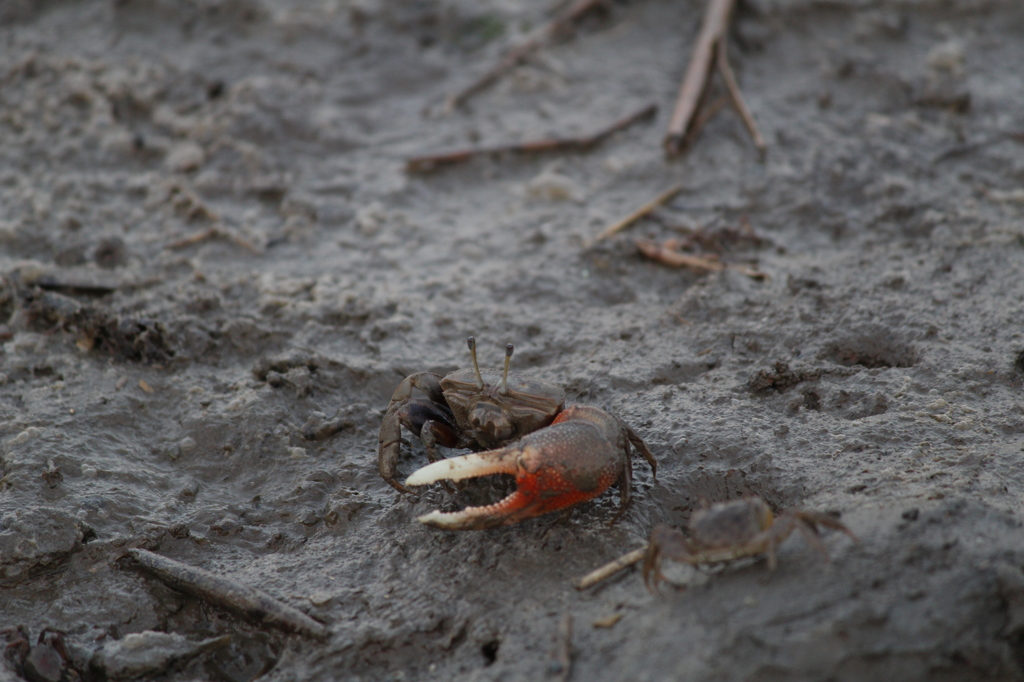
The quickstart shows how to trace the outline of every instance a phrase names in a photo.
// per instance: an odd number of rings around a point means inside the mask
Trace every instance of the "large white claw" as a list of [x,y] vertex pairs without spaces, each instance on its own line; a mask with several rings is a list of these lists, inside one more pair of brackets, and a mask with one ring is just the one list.
[[515,461],[501,458],[489,453],[476,453],[440,460],[419,469],[409,476],[405,482],[406,486],[420,486],[444,480],[458,481],[493,474],[503,473],[512,474],[516,473]]

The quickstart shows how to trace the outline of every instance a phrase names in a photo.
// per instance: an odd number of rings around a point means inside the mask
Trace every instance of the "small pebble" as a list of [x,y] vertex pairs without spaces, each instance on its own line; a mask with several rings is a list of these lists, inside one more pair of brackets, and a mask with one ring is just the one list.
[[583,192],[580,186],[569,177],[551,170],[545,170],[529,181],[526,186],[527,194],[534,199],[548,201],[578,201],[582,199]]
[[38,427],[32,426],[22,431],[9,441],[9,445],[14,446],[21,445],[40,435],[41,431]]
[[166,164],[172,171],[181,172],[194,171],[205,162],[205,154],[200,146],[193,142],[184,142],[175,146],[168,155],[166,159]]
[[962,69],[965,58],[965,53],[963,43],[955,38],[946,42],[936,46],[929,51],[927,58],[927,62],[930,67],[936,70],[951,72],[956,72]]

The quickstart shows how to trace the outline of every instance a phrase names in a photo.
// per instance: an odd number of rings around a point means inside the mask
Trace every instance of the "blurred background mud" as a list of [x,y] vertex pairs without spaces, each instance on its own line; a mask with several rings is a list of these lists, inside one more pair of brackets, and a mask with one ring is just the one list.
[[[63,630],[73,664],[95,678],[118,675],[92,655],[133,634],[158,630],[197,642],[231,633],[231,645],[202,648],[140,675],[160,679],[538,680],[565,676],[558,657],[564,615],[573,616],[572,680],[1021,679],[1024,675],[1024,327],[1024,5],[1014,0],[746,0],[734,19],[729,56],[769,148],[762,162],[732,110],[711,119],[682,159],[664,160],[662,135],[705,7],[699,0],[613,2],[446,117],[443,102],[549,17],[553,7],[524,0],[187,0],[5,1],[0,13],[0,626]],[[483,365],[499,367],[506,342],[516,343],[515,368],[566,387],[570,403],[596,404],[632,424],[660,460],[656,484],[645,464],[635,467],[633,507],[612,527],[616,493],[579,507],[569,519],[543,518],[491,532],[443,533],[416,524],[415,516],[454,503],[439,487],[418,498],[400,496],[376,473],[377,428],[394,386],[410,372],[466,367],[465,336],[477,336]],[[571,580],[644,542],[654,523],[684,524],[701,499],[716,501],[757,493],[777,510],[797,506],[839,513],[864,544],[829,535],[830,566],[796,536],[782,547],[776,572],[749,561],[653,597],[634,571],[581,594]],[[137,545],[261,589],[330,626],[326,641],[283,633],[172,591],[121,556]],[[593,132],[653,101],[660,111],[583,153],[486,157],[412,176],[405,159],[429,152]],[[638,254],[635,238],[675,239],[682,249],[765,272],[763,281],[731,269],[711,274],[668,268]],[[604,228],[677,182],[684,190],[650,217],[609,239],[590,244]],[[399,465],[405,475],[427,460],[416,445]],[[154,651],[182,644],[148,634]]]

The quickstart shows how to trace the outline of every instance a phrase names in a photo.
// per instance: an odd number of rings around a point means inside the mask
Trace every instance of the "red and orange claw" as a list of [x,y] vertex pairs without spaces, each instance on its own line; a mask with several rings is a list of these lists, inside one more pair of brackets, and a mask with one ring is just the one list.
[[563,410],[551,425],[527,435],[507,447],[437,461],[414,472],[404,483],[408,486],[420,486],[441,481],[458,481],[496,474],[510,474],[516,477],[516,490],[501,501],[488,506],[471,507],[452,513],[432,512],[417,518],[424,524],[447,530],[478,530],[509,525],[596,498],[617,481],[620,492],[622,513],[630,501],[632,472],[630,445],[641,454],[656,473],[656,461],[644,443],[634,431],[615,417],[597,408],[585,406],[573,406]]

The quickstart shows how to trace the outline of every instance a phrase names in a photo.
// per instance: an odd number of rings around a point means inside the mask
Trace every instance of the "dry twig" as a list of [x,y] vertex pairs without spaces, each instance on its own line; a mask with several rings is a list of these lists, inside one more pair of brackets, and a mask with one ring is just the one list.
[[730,95],[731,100],[742,120],[760,154],[764,154],[766,145],[757,127],[752,114],[744,99],[727,57],[724,40],[719,43],[717,51],[717,60],[719,69]]
[[614,223],[607,228],[594,238],[593,242],[600,241],[613,235],[624,229],[652,212],[656,209],[670,200],[683,190],[683,184],[677,184],[665,191],[649,202],[624,218]]
[[645,256],[666,265],[677,267],[684,267],[704,272],[719,272],[726,269],[732,269],[754,279],[761,280],[768,278],[766,274],[755,269],[733,264],[725,264],[716,259],[686,254],[676,250],[677,240],[668,240],[662,244],[648,239],[639,239],[636,243],[639,251]]
[[227,240],[247,250],[255,255],[261,255],[262,251],[258,247],[236,234],[229,230],[217,227],[212,227],[207,229],[166,245],[165,248],[172,250],[177,250],[189,247],[211,239],[222,238]]
[[697,119],[697,114],[705,97],[712,69],[717,66],[725,82],[732,101],[761,154],[765,152],[765,144],[756,126],[753,117],[743,99],[734,75],[727,61],[726,48],[727,30],[736,0],[709,0],[700,33],[684,77],[674,112],[670,121],[664,145],[667,155],[677,155],[687,148],[702,123],[709,118]]
[[283,629],[306,634],[322,639],[328,637],[329,631],[327,627],[299,610],[284,603],[259,590],[193,566],[141,549],[129,549],[128,554],[144,568],[172,588],[192,595],[204,601],[222,606],[246,616]]
[[616,573],[643,560],[648,547],[645,545],[644,547],[630,552],[604,565],[582,577],[576,584],[577,590],[583,590],[598,584],[606,580]]
[[595,629],[600,628],[613,628],[618,622],[624,618],[625,614],[621,612],[618,612],[611,615],[594,621],[592,625]]
[[508,50],[498,64],[493,67],[457,93],[448,97],[444,109],[445,113],[449,113],[494,82],[502,75],[522,62],[546,43],[559,35],[571,32],[572,25],[592,10],[605,4],[606,0],[577,0],[560,15],[537,31],[523,43]]
[[591,135],[571,138],[550,138],[490,147],[470,148],[448,152],[411,157],[406,160],[406,173],[421,173],[433,170],[441,166],[464,162],[479,156],[498,155],[508,153],[536,153],[558,151],[587,151],[605,140],[613,134],[622,130],[637,122],[653,115],[657,109],[656,104],[650,104]]
[[571,614],[567,613],[562,618],[559,629],[559,646],[556,659],[560,671],[557,679],[563,682],[567,682],[571,676],[572,666],[572,649],[573,619]]

